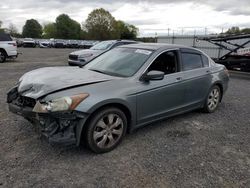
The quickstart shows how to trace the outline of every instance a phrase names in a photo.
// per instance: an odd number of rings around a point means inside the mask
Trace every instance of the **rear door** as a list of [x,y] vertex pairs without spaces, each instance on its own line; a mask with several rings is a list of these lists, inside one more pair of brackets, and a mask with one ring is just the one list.
[[183,78],[183,82],[184,82],[186,86],[185,97],[185,105],[188,106],[197,106],[201,105],[204,101],[210,87],[211,80],[212,78],[210,72],[210,70],[207,57],[206,57],[201,53],[198,51],[190,49],[181,49],[181,53]]

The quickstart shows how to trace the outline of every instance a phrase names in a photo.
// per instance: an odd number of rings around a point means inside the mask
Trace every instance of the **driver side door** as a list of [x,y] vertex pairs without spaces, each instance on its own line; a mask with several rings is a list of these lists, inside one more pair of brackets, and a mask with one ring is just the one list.
[[139,127],[142,124],[148,123],[162,118],[178,112],[184,105],[185,85],[182,80],[182,72],[179,72],[180,68],[179,59],[179,54],[178,50],[172,50],[174,51],[169,51],[161,53],[152,63],[146,71],[147,72],[154,70],[161,71],[165,73],[165,77],[161,80],[141,81],[139,84],[137,98],[137,123]]

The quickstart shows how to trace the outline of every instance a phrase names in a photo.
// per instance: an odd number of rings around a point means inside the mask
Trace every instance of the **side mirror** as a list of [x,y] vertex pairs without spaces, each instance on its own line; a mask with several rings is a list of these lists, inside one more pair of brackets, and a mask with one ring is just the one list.
[[146,74],[142,76],[142,80],[148,81],[153,80],[162,80],[164,77],[165,73],[161,71],[153,71],[155,70],[151,71]]

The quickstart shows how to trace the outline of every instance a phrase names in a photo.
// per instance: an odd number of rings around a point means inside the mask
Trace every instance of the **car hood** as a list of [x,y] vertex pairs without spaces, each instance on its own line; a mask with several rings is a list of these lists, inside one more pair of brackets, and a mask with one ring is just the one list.
[[104,51],[102,50],[95,50],[87,49],[85,50],[80,50],[70,53],[73,55],[79,55],[77,56],[82,55],[89,54],[93,54],[93,56],[96,56],[102,53]]
[[21,77],[19,81],[18,92],[23,96],[30,97],[36,99],[48,94],[65,89],[86,85],[102,82],[108,81],[114,79],[119,79],[119,77],[115,77],[95,72],[90,70],[84,69],[77,67],[49,67],[47,68],[43,68],[32,71],[25,74]]

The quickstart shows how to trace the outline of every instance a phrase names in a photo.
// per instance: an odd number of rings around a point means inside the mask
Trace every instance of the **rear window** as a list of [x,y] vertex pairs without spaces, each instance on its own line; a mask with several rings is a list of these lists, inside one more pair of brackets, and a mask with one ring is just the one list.
[[9,34],[1,33],[0,34],[0,41],[12,41],[12,39]]
[[184,71],[196,69],[198,68],[202,68],[203,67],[202,62],[201,55],[192,53],[182,53],[183,71],[184,69]]

